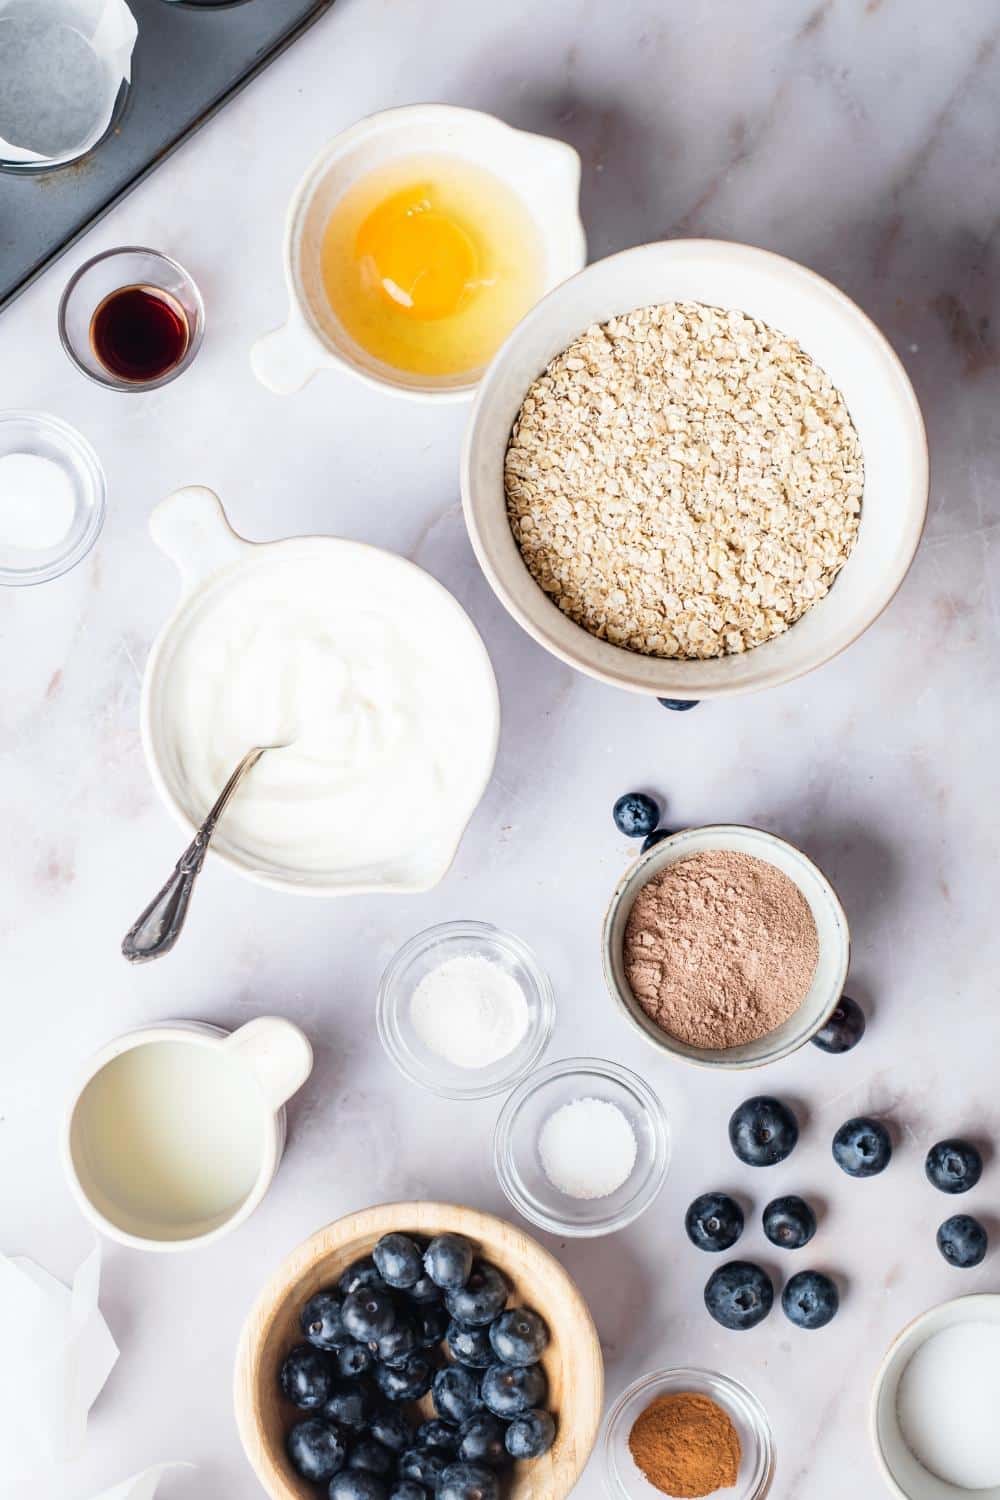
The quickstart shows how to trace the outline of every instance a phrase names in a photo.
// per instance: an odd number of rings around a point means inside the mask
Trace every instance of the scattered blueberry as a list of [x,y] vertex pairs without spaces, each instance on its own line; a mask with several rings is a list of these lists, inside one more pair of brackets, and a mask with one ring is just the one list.
[[377,1340],[377,1359],[383,1363],[395,1367],[401,1366],[420,1345],[416,1325],[409,1317],[398,1316],[395,1326]]
[[685,1217],[685,1228],[691,1242],[699,1249],[710,1252],[720,1252],[730,1248],[739,1238],[744,1228],[744,1216],[739,1204],[730,1196],[724,1193],[713,1192],[700,1195],[690,1204]]
[[459,1425],[483,1406],[479,1380],[474,1372],[460,1365],[451,1365],[439,1370],[433,1378],[433,1399],[435,1410],[443,1420]]
[[848,996],[842,995],[836,1007],[813,1038],[814,1045],[831,1054],[841,1054],[853,1049],[862,1038],[866,1027],[866,1017],[858,1003]]
[[334,1381],[329,1395],[323,1406],[324,1416],[350,1431],[359,1431],[365,1427],[375,1407],[375,1392],[369,1380]]
[[801,1248],[811,1240],[816,1231],[817,1222],[814,1211],[806,1201],[795,1194],[776,1198],[766,1206],[763,1212],[763,1227],[766,1238],[778,1247],[789,1249]]
[[734,1111],[729,1122],[729,1138],[736,1156],[747,1165],[762,1167],[777,1164],[788,1157],[798,1141],[798,1124],[795,1116],[789,1107],[777,1099],[769,1096],[757,1096],[747,1100]]
[[442,1234],[432,1240],[424,1256],[424,1268],[432,1283],[446,1291],[457,1290],[465,1285],[472,1270],[474,1251],[472,1244],[463,1236],[455,1234]]
[[482,1401],[493,1414],[505,1420],[511,1420],[532,1408],[541,1406],[545,1400],[547,1392],[547,1380],[543,1370],[537,1363],[527,1366],[514,1366],[495,1364],[486,1371],[482,1381]]
[[549,1412],[541,1410],[531,1410],[514,1419],[507,1428],[505,1441],[508,1453],[515,1459],[533,1459],[543,1456],[551,1447],[555,1437],[556,1427],[554,1419]]
[[945,1193],[954,1194],[963,1193],[978,1184],[982,1171],[982,1159],[978,1150],[971,1143],[955,1138],[936,1143],[928,1152],[925,1163],[926,1174],[931,1184]]
[[453,1319],[468,1326],[484,1326],[492,1323],[504,1309],[509,1293],[508,1283],[497,1268],[485,1260],[479,1260],[475,1262],[465,1285],[446,1294],[446,1305]]
[[417,1282],[407,1289],[407,1294],[411,1301],[422,1304],[427,1304],[440,1302],[442,1297],[442,1291],[426,1273],[421,1275]]
[[374,1248],[372,1258],[383,1280],[391,1287],[404,1289],[414,1286],[420,1279],[423,1270],[421,1254],[417,1246],[408,1235],[397,1233],[391,1233],[382,1237]]
[[937,1244],[941,1253],[949,1263],[957,1268],[972,1268],[981,1263],[986,1254],[988,1246],[988,1234],[986,1229],[973,1215],[959,1214],[949,1218],[942,1223],[937,1232]]
[[648,834],[643,841],[641,848],[641,852],[645,852],[656,845],[660,842],[672,836],[671,830],[667,829],[659,828]]
[[301,1409],[313,1409],[322,1406],[329,1396],[334,1379],[330,1363],[323,1353],[311,1344],[305,1343],[294,1346],[282,1364],[279,1374],[279,1382],[281,1389],[288,1400]]
[[866,1178],[879,1174],[888,1166],[892,1153],[891,1141],[886,1127],[879,1121],[859,1116],[848,1121],[838,1129],[833,1139],[832,1148],[835,1161],[848,1175],[858,1178]]
[[312,1418],[295,1424],[287,1435],[286,1448],[291,1464],[303,1478],[314,1483],[325,1483],[343,1468],[346,1458],[346,1449],[343,1439],[335,1426],[321,1418]]
[[449,1313],[442,1303],[422,1303],[415,1308],[415,1324],[419,1347],[426,1349],[435,1347],[441,1343],[445,1336],[450,1323]]
[[342,1298],[333,1289],[325,1289],[317,1293],[306,1302],[300,1314],[300,1325],[303,1333],[310,1343],[321,1349],[334,1350],[349,1344],[351,1340],[343,1325],[342,1314]]
[[424,1352],[419,1351],[409,1356],[405,1364],[397,1368],[380,1364],[376,1366],[375,1378],[382,1393],[389,1401],[400,1402],[419,1400],[431,1387],[434,1372],[430,1360]]
[[655,830],[660,820],[660,808],[654,799],[642,792],[630,792],[618,798],[613,807],[613,818],[618,831],[631,838],[645,838]]
[[390,1407],[379,1411],[371,1418],[368,1429],[371,1436],[383,1446],[398,1454],[411,1444],[412,1438],[410,1425],[398,1408]]
[[395,1458],[393,1452],[371,1437],[363,1437],[351,1447],[348,1463],[350,1469],[360,1469],[382,1476],[387,1476],[394,1466]]
[[481,1465],[465,1463],[457,1463],[448,1466],[442,1475],[437,1488],[437,1500],[499,1500],[500,1489],[498,1479],[495,1473]]
[[487,1411],[481,1411],[466,1420],[459,1430],[458,1460],[469,1463],[480,1463],[492,1468],[502,1466],[508,1457],[505,1445],[505,1425],[498,1417]]
[[345,1469],[333,1477],[330,1483],[328,1492],[329,1500],[388,1500],[389,1489],[385,1480],[369,1471]]
[[352,1338],[362,1343],[376,1343],[394,1328],[397,1318],[396,1304],[388,1288],[367,1284],[347,1296],[343,1304],[342,1314],[344,1327]]
[[456,1453],[459,1437],[459,1429],[452,1424],[433,1417],[419,1425],[415,1434],[414,1445],[418,1448],[430,1448],[439,1449],[449,1453]]
[[342,1274],[338,1282],[338,1288],[345,1297],[368,1285],[384,1286],[384,1282],[371,1257],[366,1257],[351,1264]]
[[705,1305],[711,1316],[725,1328],[742,1331],[754,1327],[767,1316],[773,1306],[774,1290],[769,1277],[759,1266],[748,1262],[732,1261],[714,1271],[706,1285],[704,1295]]
[[489,1329],[485,1327],[468,1327],[452,1319],[446,1331],[446,1343],[449,1351],[456,1361],[473,1368],[485,1369],[494,1362],[495,1357],[490,1339]]
[[400,1456],[398,1467],[399,1477],[419,1483],[433,1491],[441,1476],[451,1460],[451,1455],[439,1449],[429,1448],[410,1448]]
[[374,1364],[374,1356],[367,1345],[353,1342],[335,1350],[333,1357],[339,1374],[343,1378],[355,1378],[371,1371]]
[[783,1310],[791,1322],[801,1328],[808,1330],[818,1329],[829,1323],[836,1314],[839,1306],[839,1295],[835,1284],[829,1276],[819,1272],[807,1270],[797,1273],[790,1278],[783,1290],[781,1299]]
[[549,1341],[549,1331],[543,1319],[533,1310],[521,1307],[504,1312],[491,1324],[489,1331],[489,1340],[498,1359],[503,1363],[515,1365],[525,1365],[538,1362]]
[[681,712],[690,710],[699,705],[701,700],[683,700],[659,697],[657,701],[663,706],[669,710]]
[[415,1481],[404,1479],[397,1479],[389,1494],[388,1500],[428,1500],[428,1492],[426,1488]]

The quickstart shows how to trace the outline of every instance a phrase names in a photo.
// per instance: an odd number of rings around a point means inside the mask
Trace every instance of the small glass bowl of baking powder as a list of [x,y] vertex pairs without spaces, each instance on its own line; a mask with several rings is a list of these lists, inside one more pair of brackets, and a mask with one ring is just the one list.
[[703,1395],[715,1403],[730,1417],[740,1442],[741,1456],[737,1484],[724,1491],[733,1500],[761,1500],[771,1489],[775,1463],[775,1445],[768,1418],[759,1400],[739,1382],[723,1374],[700,1368],[674,1368],[648,1373],[628,1387],[610,1410],[604,1428],[603,1455],[605,1489],[612,1500],[662,1500],[662,1496],[638,1468],[629,1449],[629,1436],[637,1420],[653,1401],[662,1396],[686,1394]]
[[[618,1231],[638,1218],[653,1202],[665,1181],[670,1161],[670,1132],[662,1102],[642,1078],[620,1065],[594,1058],[569,1058],[533,1072],[511,1093],[498,1116],[493,1142],[495,1172],[505,1195],[526,1219],[553,1233],[576,1237],[597,1237]],[[626,1157],[621,1155],[622,1137],[629,1147]]]
[[377,1030],[387,1053],[403,1076],[445,1098],[473,1100],[489,1097],[510,1089],[539,1063],[551,1036],[556,1012],[550,981],[530,948],[518,937],[484,922],[454,921],[425,929],[401,947],[382,975],[376,1002]]

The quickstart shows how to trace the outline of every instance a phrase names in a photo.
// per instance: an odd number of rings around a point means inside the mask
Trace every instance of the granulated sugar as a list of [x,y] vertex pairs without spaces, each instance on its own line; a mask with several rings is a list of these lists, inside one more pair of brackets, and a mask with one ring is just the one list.
[[565,1104],[546,1119],[540,1131],[538,1147],[543,1168],[552,1185],[569,1197],[588,1200],[605,1197],[616,1191],[629,1177],[635,1165],[637,1145],[632,1126],[622,1111],[610,1101],[585,1096]]
[[623,942],[626,978],[639,1005],[662,1030],[687,1045],[720,1050],[754,1041],[784,1023],[795,1011],[810,988],[819,955],[818,934],[808,903],[793,881],[769,862],[740,853],[707,850],[668,866],[641,888],[630,913]]
[[530,1023],[529,1007],[519,981],[497,963],[481,955],[473,953],[454,956],[423,976],[412,995],[411,1018],[418,1037],[429,1050],[460,1068],[473,1070],[488,1067],[510,1054],[522,1042]]

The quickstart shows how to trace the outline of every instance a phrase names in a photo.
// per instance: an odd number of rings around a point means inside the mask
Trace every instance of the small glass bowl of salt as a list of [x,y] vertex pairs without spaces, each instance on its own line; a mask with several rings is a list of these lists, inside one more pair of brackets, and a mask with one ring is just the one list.
[[495,1172],[505,1195],[524,1217],[552,1233],[577,1237],[595,1237],[613,1233],[633,1222],[652,1204],[664,1184],[670,1161],[670,1132],[662,1101],[641,1077],[616,1063],[592,1058],[570,1058],[541,1068],[525,1079],[508,1097],[497,1120],[493,1140]]
[[375,1012],[379,1034],[388,1056],[405,1077],[435,1093],[453,1099],[482,1099],[508,1090],[536,1066],[549,1043],[556,1009],[550,981],[532,951],[521,939],[490,924],[473,921],[454,921],[429,928],[409,940],[396,954],[381,977]]
[[91,445],[78,431],[58,418],[42,412],[15,410],[0,412],[0,586],[33,585],[54,579],[75,566],[91,550],[103,524],[106,505],[106,484],[102,467]]

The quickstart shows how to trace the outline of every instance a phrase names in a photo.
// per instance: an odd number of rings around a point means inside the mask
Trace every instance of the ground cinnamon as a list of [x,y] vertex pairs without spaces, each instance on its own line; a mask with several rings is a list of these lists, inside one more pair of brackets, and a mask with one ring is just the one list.
[[741,1456],[739,1436],[729,1415],[708,1396],[691,1391],[660,1395],[646,1407],[631,1429],[628,1442],[634,1462],[653,1486],[674,1500],[698,1500],[737,1483]]

